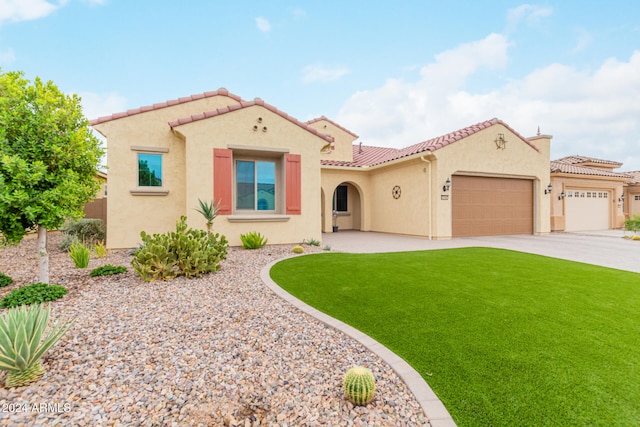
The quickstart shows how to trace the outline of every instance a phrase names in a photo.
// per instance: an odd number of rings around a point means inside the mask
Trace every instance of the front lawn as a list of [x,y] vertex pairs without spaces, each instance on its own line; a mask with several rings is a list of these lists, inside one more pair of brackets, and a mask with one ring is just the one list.
[[271,276],[281,287],[314,307],[359,329],[385,345],[409,362],[423,377],[443,402],[459,426],[614,426],[637,426],[640,415],[640,274],[506,250],[487,248],[463,248],[432,251],[374,254],[326,253],[293,258],[279,262],[271,269]]

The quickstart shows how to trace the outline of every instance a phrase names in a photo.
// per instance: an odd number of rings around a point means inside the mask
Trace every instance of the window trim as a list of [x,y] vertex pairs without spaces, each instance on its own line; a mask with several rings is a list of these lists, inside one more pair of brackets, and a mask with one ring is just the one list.
[[[276,152],[282,155],[275,157],[258,155],[258,151],[253,155],[246,155],[246,153],[238,154],[234,151],[232,158],[232,205],[231,214],[240,217],[248,217],[253,216],[266,217],[276,215],[281,215],[285,212],[282,206],[282,192],[284,191],[283,168],[283,154],[280,150]],[[257,182],[257,162],[268,162],[274,164],[274,209],[270,210],[257,210],[258,201]],[[238,183],[237,179],[238,171],[238,162],[254,162],[254,209],[238,209]]]

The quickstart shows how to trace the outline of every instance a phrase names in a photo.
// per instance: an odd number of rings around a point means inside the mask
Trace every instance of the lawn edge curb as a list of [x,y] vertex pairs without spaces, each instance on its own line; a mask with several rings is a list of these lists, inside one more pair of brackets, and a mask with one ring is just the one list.
[[270,270],[277,263],[288,258],[283,258],[269,263],[261,269],[260,276],[263,283],[278,296],[301,311],[315,318],[330,327],[344,333],[364,346],[379,357],[392,368],[413,394],[422,408],[432,427],[455,427],[456,425],[446,408],[419,373],[405,361],[382,344],[362,332],[339,320],[325,314],[298,299],[277,285],[270,277]]

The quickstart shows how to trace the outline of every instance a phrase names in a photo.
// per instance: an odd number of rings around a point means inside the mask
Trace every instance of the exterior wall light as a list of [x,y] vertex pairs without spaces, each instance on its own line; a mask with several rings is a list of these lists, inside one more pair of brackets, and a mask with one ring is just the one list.
[[565,193],[563,190],[558,197],[558,200],[561,200],[565,198]]
[[625,198],[624,194],[622,194],[619,199],[619,202],[624,202]]
[[451,181],[448,177],[443,187],[443,192],[448,192],[451,186]]
[[544,192],[545,195],[551,193],[552,189],[553,188],[551,184],[549,183],[546,190]]

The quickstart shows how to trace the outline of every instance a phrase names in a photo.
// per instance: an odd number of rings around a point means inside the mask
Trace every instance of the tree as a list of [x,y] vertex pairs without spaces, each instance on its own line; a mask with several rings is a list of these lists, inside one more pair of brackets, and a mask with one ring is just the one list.
[[95,178],[97,167],[104,152],[97,137],[91,133],[88,120],[83,116],[79,97],[75,95],[65,95],[50,81],[44,83],[39,77],[32,83],[24,78],[24,72],[9,72],[3,74],[0,69],[0,244],[18,244],[28,232],[37,229],[38,235],[39,269],[40,282],[49,283],[48,260],[46,242],[47,230],[59,228],[68,217],[83,217],[83,205],[94,198],[99,186]]

